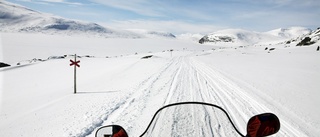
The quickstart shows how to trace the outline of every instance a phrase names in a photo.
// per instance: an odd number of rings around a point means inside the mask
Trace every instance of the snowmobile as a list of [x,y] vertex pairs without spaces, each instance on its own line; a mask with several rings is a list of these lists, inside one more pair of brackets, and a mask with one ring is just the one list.
[[[230,136],[253,137],[261,137],[268,136],[274,134],[278,132],[280,128],[280,122],[278,118],[275,114],[271,113],[265,113],[257,115],[251,117],[247,123],[246,129],[246,135],[242,134],[238,129],[234,121],[238,119],[232,119],[227,111],[221,107],[217,105],[209,103],[201,102],[182,102],[178,103],[175,103],[164,106],[156,111],[144,132],[139,137],[170,136],[193,136],[191,137],[200,136]],[[95,137],[128,137],[127,133],[123,127],[118,125],[107,125],[99,128],[95,133]]]

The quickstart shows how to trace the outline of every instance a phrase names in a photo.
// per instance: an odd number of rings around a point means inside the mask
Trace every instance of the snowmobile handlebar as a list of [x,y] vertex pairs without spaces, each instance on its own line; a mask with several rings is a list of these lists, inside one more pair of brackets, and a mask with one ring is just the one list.
[[[150,122],[145,130],[140,136],[141,137],[145,135],[152,124],[157,115],[164,109],[170,107],[189,104],[200,105],[210,106],[216,108],[217,108],[223,112],[227,117],[232,126],[238,134],[242,137],[261,137],[268,136],[274,134],[278,132],[280,128],[280,122],[278,118],[275,114],[269,113],[265,113],[254,116],[250,118],[247,124],[247,134],[243,135],[237,128],[229,115],[226,110],[225,110],[221,107],[217,105],[203,102],[181,102],[177,103],[169,104],[165,106],[164,106],[157,110]],[[128,135],[124,129],[121,126],[117,125],[108,125],[110,126],[106,126],[99,128],[96,132],[95,137],[128,137]]]

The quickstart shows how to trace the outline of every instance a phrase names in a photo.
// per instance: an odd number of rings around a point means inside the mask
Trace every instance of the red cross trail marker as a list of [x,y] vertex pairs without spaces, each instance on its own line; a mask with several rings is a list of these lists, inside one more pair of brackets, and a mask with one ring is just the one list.
[[76,89],[76,67],[80,67],[79,62],[80,64],[80,59],[78,62],[76,58],[77,57],[76,53],[74,56],[75,56],[74,62],[73,60],[70,60],[71,64],[69,65],[72,66],[74,65],[74,93],[75,95],[77,90]]
[[80,67],[79,62],[80,64],[80,60],[75,62],[76,61],[70,60],[71,63],[70,66],[76,65],[74,66]]

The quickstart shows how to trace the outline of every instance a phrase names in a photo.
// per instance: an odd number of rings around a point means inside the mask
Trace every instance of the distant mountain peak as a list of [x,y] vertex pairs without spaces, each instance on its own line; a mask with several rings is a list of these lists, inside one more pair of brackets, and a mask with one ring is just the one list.
[[224,30],[220,30],[209,34],[200,39],[199,43],[207,43],[205,42],[214,43],[233,43],[250,44],[255,43],[260,37],[258,33],[251,31],[240,29],[226,29]]
[[266,32],[259,32],[251,31],[240,29],[230,29],[220,30],[206,35],[199,40],[199,43],[204,44],[202,43],[222,44],[224,43],[230,45],[250,45],[259,44],[272,43],[284,41],[295,37],[310,33],[311,31],[312,30],[302,27],[292,27],[288,28],[281,28],[273,30]]
[[317,30],[312,31],[309,33],[296,37],[282,43],[289,44],[293,44],[297,46],[306,46],[313,45],[317,43],[319,43],[320,39],[320,28],[315,29]]
[[281,28],[280,28],[266,32],[266,33],[276,36],[278,36],[286,38],[290,38],[297,37],[303,34],[307,34],[311,32],[313,30],[303,27],[299,27],[295,26],[297,27]]

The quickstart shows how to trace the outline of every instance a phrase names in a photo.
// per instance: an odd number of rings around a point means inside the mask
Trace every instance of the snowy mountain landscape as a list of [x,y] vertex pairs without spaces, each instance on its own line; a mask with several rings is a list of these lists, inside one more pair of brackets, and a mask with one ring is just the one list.
[[[160,107],[172,103],[187,101],[199,101],[211,103],[221,106],[229,113],[242,134],[246,133],[246,124],[250,117],[262,113],[270,112],[275,114],[279,117],[281,124],[281,129],[275,136],[301,137],[320,136],[320,102],[319,98],[320,80],[320,51],[316,51],[320,44],[320,29],[312,30],[302,27],[293,27],[285,29],[277,29],[265,32],[257,32],[240,29],[226,29],[214,32],[206,35],[192,34],[175,35],[169,32],[163,32],[148,30],[119,30],[104,27],[95,23],[89,23],[67,19],[35,11],[28,8],[7,2],[0,1],[0,61],[2,66],[0,72],[0,135],[8,137],[18,136],[81,137],[93,137],[98,128],[105,125],[115,124],[123,126],[132,137],[141,135],[154,114]],[[230,126],[221,113],[192,106],[165,112],[158,118],[154,128],[149,131],[155,133],[150,136],[239,136]],[[73,94],[74,86],[74,67],[70,65],[70,60],[74,60],[74,53],[80,61],[77,71],[77,94]]]

